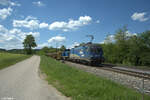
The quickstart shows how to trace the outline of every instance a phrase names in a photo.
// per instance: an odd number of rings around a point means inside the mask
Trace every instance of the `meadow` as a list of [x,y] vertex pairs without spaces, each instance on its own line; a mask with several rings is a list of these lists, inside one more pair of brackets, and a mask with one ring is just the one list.
[[8,53],[2,52],[4,53],[0,53],[0,69],[2,69],[14,64],[16,64],[18,62],[30,57],[31,56],[20,54],[16,54]]
[[[117,83],[111,81],[86,72],[80,70],[73,67],[71,67],[65,64],[55,60],[49,57],[43,56],[41,56],[41,60],[40,67],[41,72],[46,74],[47,78],[45,79],[47,80],[49,84],[51,84],[55,87],[66,96],[69,97],[74,100],[140,100],[142,99],[142,95],[134,90],[126,87]],[[150,96],[146,95],[144,96],[144,100],[150,100]]]

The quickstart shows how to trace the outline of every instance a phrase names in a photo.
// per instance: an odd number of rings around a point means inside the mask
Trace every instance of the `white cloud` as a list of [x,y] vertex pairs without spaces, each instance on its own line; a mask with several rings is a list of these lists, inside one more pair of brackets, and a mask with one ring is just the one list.
[[39,38],[40,34],[39,32],[23,32],[19,29],[14,28],[14,29],[9,30],[2,25],[0,25],[0,39],[1,43],[0,41],[0,46],[5,49],[18,49],[23,48],[23,47],[22,43],[26,36],[27,35],[32,34],[35,38],[37,40]]
[[16,27],[23,27],[31,29],[31,30],[39,28],[49,28],[49,30],[61,30],[66,32],[66,31],[78,29],[79,27],[84,26],[90,24],[90,23],[92,20],[93,19],[89,16],[82,16],[78,18],[80,19],[76,20],[71,19],[67,22],[62,22],[64,21],[60,22],[56,22],[58,21],[51,23],[53,24],[48,25],[50,24],[44,22],[40,23],[39,19],[38,21],[37,18],[31,16],[27,16],[24,20],[13,20],[13,26]]
[[13,20],[13,26],[16,27],[23,27],[31,29],[31,30],[39,28],[48,28],[48,24],[43,22],[44,23],[40,23],[38,19],[37,21],[37,18],[31,16],[27,16],[24,20]]
[[10,33],[9,30],[4,27],[5,26],[0,25],[1,29],[0,27],[0,40],[1,40],[0,44],[1,48],[7,49],[20,48],[21,48],[22,43],[21,42],[21,38],[20,38],[14,34]]
[[100,43],[100,44],[104,44],[104,41],[103,41],[101,42]]
[[89,16],[81,16],[77,19],[79,20],[75,20],[71,19],[67,22],[61,21],[62,22],[57,21],[52,23],[52,24],[49,25],[49,29],[52,30],[58,30],[67,31],[77,29],[82,26],[87,25],[92,21],[92,18]]
[[37,38],[41,35],[40,34],[39,32],[29,32],[25,34],[28,35],[32,35],[36,38]]
[[77,42],[75,42],[66,48],[70,49],[76,47],[74,46],[79,46],[81,44]]
[[132,20],[137,20],[141,22],[147,21],[149,18],[144,16],[148,13],[145,12],[139,13],[136,12],[131,16]]
[[20,4],[16,2],[12,2],[11,0],[0,0],[0,5],[7,6],[20,6]]
[[36,20],[37,18],[32,16],[28,16],[27,15],[26,20]]
[[57,44],[57,48],[58,48],[62,47],[60,46],[62,42],[63,43],[66,39],[66,37],[60,36],[56,36],[52,37],[46,42],[39,44],[37,44],[39,45],[35,48],[40,49],[46,46],[48,47],[49,46],[56,46],[56,44],[54,43],[60,43],[58,44]]
[[105,44],[109,43],[113,43],[115,40],[115,35],[111,34],[112,35],[107,35],[109,36],[105,37],[105,40],[99,43],[102,43],[100,44],[107,43]]
[[44,23],[40,23],[39,27],[42,28],[48,28],[48,24],[43,22]]
[[130,31],[126,31],[126,35],[129,37],[133,36],[137,36],[137,33],[131,33]]
[[0,19],[4,20],[5,19],[9,16],[10,16],[13,10],[9,7],[10,8],[6,8],[0,9]]
[[48,43],[46,41],[45,43],[39,44],[38,44],[36,48],[39,49],[40,49],[46,46],[48,47]]
[[51,38],[47,41],[50,43],[55,42],[64,42],[66,39],[66,37],[58,36],[56,36]]
[[[116,41],[115,39],[115,35],[114,34],[110,34],[112,35],[107,35],[109,36],[105,37],[105,40],[101,42],[100,43],[100,44],[104,44],[105,42],[105,44],[110,43],[112,43]],[[127,30],[125,35],[128,37],[137,36],[137,33],[133,33],[129,31],[128,32]]]
[[13,20],[13,26],[16,27],[24,27],[28,28],[32,30],[33,29],[35,29],[39,27],[39,21],[35,18],[31,16],[29,16],[23,20]]
[[38,2],[31,2],[35,5],[39,7],[44,6],[46,5],[40,1],[36,1]]
[[5,33],[9,31],[2,25],[0,25],[0,33]]
[[51,30],[58,29],[62,29],[63,31],[66,30],[67,31],[69,29],[64,28],[68,25],[67,24],[66,22],[52,22],[54,23],[50,24],[49,29]]
[[97,19],[96,23],[100,23],[99,19],[98,21]]
[[21,30],[19,29],[13,28],[15,29],[10,30],[9,32],[12,34],[17,34],[21,33]]

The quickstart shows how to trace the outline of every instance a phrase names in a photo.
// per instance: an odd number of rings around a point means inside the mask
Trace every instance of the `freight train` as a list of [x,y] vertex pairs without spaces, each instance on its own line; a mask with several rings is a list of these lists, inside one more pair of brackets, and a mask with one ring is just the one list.
[[89,64],[90,65],[96,65],[100,64],[104,61],[103,52],[103,51],[99,44],[95,44],[90,42],[90,43],[85,44],[80,46],[75,47],[69,50],[70,49],[66,49],[63,53],[62,51],[62,59],[64,60],[68,60],[76,62],[80,62]]

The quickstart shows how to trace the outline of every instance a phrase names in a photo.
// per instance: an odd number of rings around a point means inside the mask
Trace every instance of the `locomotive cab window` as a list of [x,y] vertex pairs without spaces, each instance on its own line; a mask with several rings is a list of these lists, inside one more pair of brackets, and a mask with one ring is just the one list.
[[90,50],[92,53],[96,53],[97,54],[101,52],[101,48],[95,47],[91,47]]

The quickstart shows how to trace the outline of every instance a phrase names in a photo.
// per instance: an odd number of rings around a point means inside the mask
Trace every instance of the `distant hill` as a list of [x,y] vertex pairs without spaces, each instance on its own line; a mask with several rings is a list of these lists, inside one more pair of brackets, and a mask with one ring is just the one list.
[[0,52],[6,52],[7,50],[0,48]]
[[[25,54],[24,49],[12,49],[8,50],[0,48],[0,52],[6,52],[19,54],[24,54],[24,52]],[[33,52],[36,53],[37,52],[41,50],[39,49],[33,49]]]
[[12,50],[8,50],[6,51],[10,53],[14,53],[23,54],[24,52],[24,50],[22,49],[10,49]]

